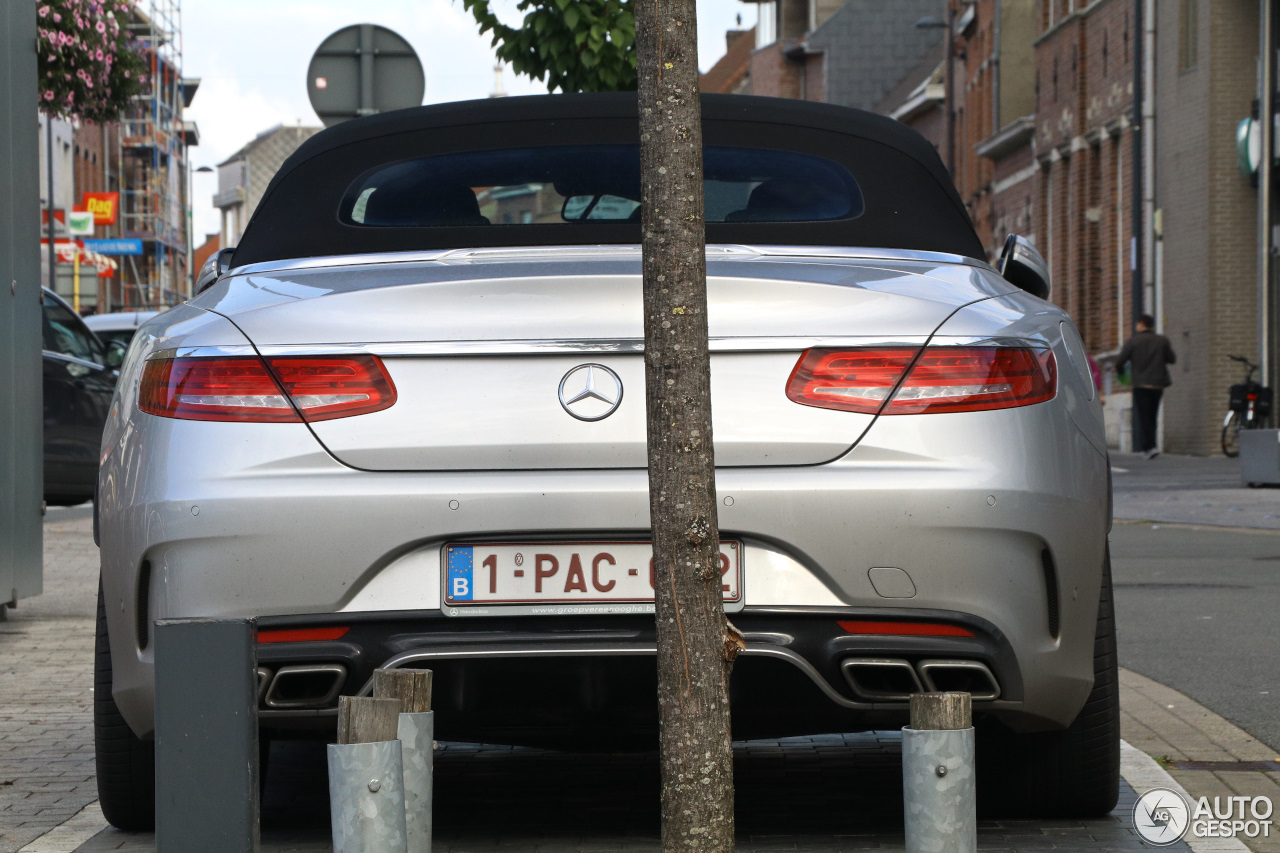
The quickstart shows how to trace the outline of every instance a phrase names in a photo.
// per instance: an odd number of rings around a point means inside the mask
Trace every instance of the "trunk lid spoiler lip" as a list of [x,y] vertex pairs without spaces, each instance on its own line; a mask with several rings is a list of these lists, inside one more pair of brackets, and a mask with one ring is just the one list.
[[[299,356],[374,355],[384,358],[400,358],[543,354],[636,354],[644,352],[642,338],[620,339],[432,341],[379,343],[240,345],[178,347],[156,350],[148,354],[147,359],[253,356]],[[949,336],[923,334],[919,335],[825,337],[716,337],[709,339],[712,353],[792,352],[814,347],[845,348],[899,346],[920,348],[934,340],[944,346],[973,346],[1050,348],[1048,343],[1040,339],[1018,336]]]
[[[294,270],[411,263],[482,264],[488,262],[550,262],[594,259],[605,260],[640,259],[640,247],[633,245],[599,246],[543,246],[464,249],[337,255],[262,262],[231,268],[224,276],[235,276]],[[965,256],[940,252],[870,247],[759,246],[712,244],[707,246],[707,261],[749,261],[754,259],[833,260],[929,263],[968,266],[998,274],[990,264]]]

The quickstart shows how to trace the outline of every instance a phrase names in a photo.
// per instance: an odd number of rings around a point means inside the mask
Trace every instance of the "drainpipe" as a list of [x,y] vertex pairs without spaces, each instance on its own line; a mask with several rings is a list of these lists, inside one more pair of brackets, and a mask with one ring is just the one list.
[[1260,381],[1265,385],[1271,385],[1275,374],[1272,363],[1275,353],[1271,342],[1274,331],[1272,319],[1276,308],[1271,289],[1271,244],[1272,200],[1274,167],[1275,59],[1272,48],[1274,23],[1273,0],[1260,0],[1260,42],[1259,117],[1262,156],[1258,172],[1258,360],[1261,372]]
[[1002,43],[1001,36],[1002,12],[1002,0],[995,0],[993,23],[992,88],[993,107],[992,112],[993,121],[992,134],[998,133],[1002,127],[1000,110],[1001,106],[1000,94],[1001,62]]
[[1142,101],[1143,125],[1143,230],[1145,267],[1144,272],[1144,285],[1147,291],[1144,300],[1150,314],[1155,317],[1158,331],[1164,332],[1163,297],[1161,284],[1157,279],[1157,256],[1155,242],[1155,165],[1156,137],[1155,102],[1156,59],[1155,50],[1156,10],[1155,0],[1146,0],[1143,34],[1143,96]]
[[[1132,192],[1132,224],[1130,249],[1132,281],[1131,292],[1131,326],[1135,326],[1143,312],[1144,279],[1142,243],[1143,227],[1143,182],[1145,171],[1143,167],[1144,103],[1143,71],[1144,67],[1144,0],[1134,0],[1134,21],[1133,84],[1134,102],[1132,112],[1132,168],[1131,172]],[[1135,439],[1137,426],[1135,421]]]
[[53,162],[54,152],[52,116],[46,113],[45,119],[47,190],[48,201],[47,206],[47,215],[48,259],[49,265],[48,286],[49,290],[56,292],[56,260],[55,237],[55,212],[56,206],[54,196],[54,169]]

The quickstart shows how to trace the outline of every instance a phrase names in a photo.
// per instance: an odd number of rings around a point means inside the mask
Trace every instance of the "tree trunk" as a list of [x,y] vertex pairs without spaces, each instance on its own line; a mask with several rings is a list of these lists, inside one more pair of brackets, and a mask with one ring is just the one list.
[[638,0],[636,4],[639,122],[641,145],[643,283],[649,488],[654,555],[662,799],[662,843],[664,851],[732,852],[734,843],[732,758],[728,681],[741,639],[724,618],[712,434],[708,337],[701,120],[699,99],[695,0]]

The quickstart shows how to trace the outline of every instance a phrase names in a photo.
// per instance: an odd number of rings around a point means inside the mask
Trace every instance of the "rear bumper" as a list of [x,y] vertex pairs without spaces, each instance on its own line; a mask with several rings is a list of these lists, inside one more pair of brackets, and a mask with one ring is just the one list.
[[[260,718],[263,727],[284,730],[333,730],[337,701],[317,682],[310,708],[278,708],[274,693],[277,673],[334,665],[345,673],[338,685],[341,694],[367,694],[377,666],[431,668],[435,674],[438,736],[447,739],[543,746],[649,745],[657,732],[654,622],[642,616],[538,619],[482,618],[459,621],[424,613],[264,617],[258,620],[260,630],[340,625],[350,630],[338,641],[259,644]],[[984,668],[999,685],[999,698],[975,701],[975,715],[1016,720],[1024,715],[1022,675],[1009,640],[993,625],[959,613],[896,610],[888,615],[963,627],[972,637],[947,637],[851,635],[837,626],[839,620],[872,620],[886,616],[884,609],[755,608],[734,614],[731,621],[744,633],[748,647],[737,661],[731,686],[735,732],[738,738],[775,737],[902,725],[906,723],[907,703],[867,695],[844,675],[842,664],[849,661],[898,660],[914,666],[929,660],[962,661]]]
[[[929,612],[977,625],[1005,651],[982,651],[1002,689],[989,711],[1019,729],[1062,727],[1074,720],[1092,685],[1094,629],[1107,528],[1107,465],[1056,402],[1001,412],[881,418],[846,457],[820,467],[724,468],[717,472],[721,535],[743,541],[745,610],[731,617],[745,633],[810,636],[768,621],[813,613],[827,625],[803,646],[753,638],[734,679],[749,696],[756,681],[786,706],[756,713],[740,700],[742,726],[758,717],[761,735],[796,729],[844,731],[905,720],[905,708],[845,706],[783,652],[797,651],[838,695],[853,698],[823,643],[837,642],[832,614],[866,614],[885,619]],[[102,562],[117,702],[136,734],[152,731],[154,690],[148,625],[157,618],[236,616],[382,626],[361,642],[346,692],[358,691],[371,669],[399,652],[386,644],[402,634],[466,635],[489,623],[500,636],[546,630],[555,617],[452,617],[440,611],[440,549],[451,540],[644,537],[649,523],[645,470],[366,472],[344,467],[319,449],[303,424],[224,424],[160,419],[134,413],[136,436],[111,450],[101,476]],[[637,634],[626,654],[595,656],[638,666],[633,681],[652,685],[651,642]],[[871,582],[870,568],[897,567],[910,574],[914,595],[890,599]],[[919,648],[901,639],[865,652],[909,661],[952,656],[948,648]],[[482,672],[437,655],[441,702],[454,687],[446,670]],[[576,617],[566,623],[617,631],[629,616]],[[795,691],[767,686],[796,675]],[[465,674],[458,684],[480,683],[482,676]]]

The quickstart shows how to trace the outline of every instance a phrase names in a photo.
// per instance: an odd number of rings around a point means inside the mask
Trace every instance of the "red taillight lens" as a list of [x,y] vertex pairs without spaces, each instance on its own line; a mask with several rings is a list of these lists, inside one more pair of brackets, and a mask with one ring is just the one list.
[[798,403],[819,407],[870,414],[877,413],[904,372],[910,365],[918,349],[913,347],[848,350],[810,349],[803,354],[793,370],[787,385],[787,397]]
[[396,400],[396,391],[380,359],[374,356],[348,357],[273,357],[266,360],[306,421],[312,422],[375,412],[390,407]]
[[230,357],[157,359],[146,363],[139,388],[139,409],[154,415],[189,420],[271,422],[296,422],[302,419],[316,421],[379,411],[393,405],[397,393],[380,360],[373,356],[333,357],[282,357],[268,359],[275,376],[257,356]]
[[221,421],[300,421],[297,413],[259,358],[255,356],[217,358],[173,358],[148,361],[144,368],[139,391],[139,409],[150,414],[179,419]]
[[[791,400],[805,405],[871,414],[906,414],[979,411],[1029,405],[1051,399],[1056,394],[1056,364],[1051,350],[1008,347],[965,347],[935,346],[927,348],[912,365],[917,350],[907,347],[842,350],[813,349],[805,352],[792,372],[785,391]],[[892,390],[909,367],[911,371],[896,392]]]

